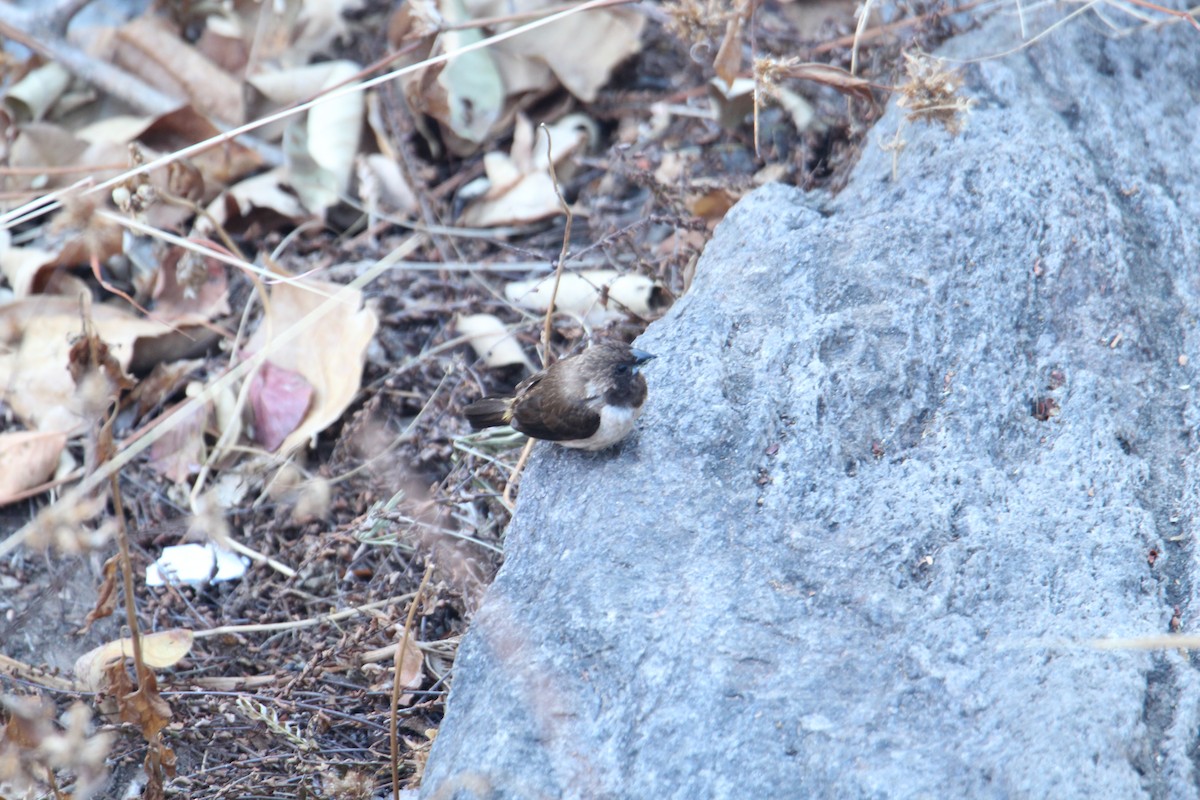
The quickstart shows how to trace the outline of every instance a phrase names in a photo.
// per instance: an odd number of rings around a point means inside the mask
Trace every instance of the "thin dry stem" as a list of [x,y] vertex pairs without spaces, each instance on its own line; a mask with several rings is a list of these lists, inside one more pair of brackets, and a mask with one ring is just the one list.
[[391,751],[391,771],[393,800],[399,800],[399,754],[398,715],[403,661],[418,606],[433,571],[433,563],[428,563],[424,575],[411,603],[403,630],[403,635],[394,660],[394,671],[391,701],[389,734]]

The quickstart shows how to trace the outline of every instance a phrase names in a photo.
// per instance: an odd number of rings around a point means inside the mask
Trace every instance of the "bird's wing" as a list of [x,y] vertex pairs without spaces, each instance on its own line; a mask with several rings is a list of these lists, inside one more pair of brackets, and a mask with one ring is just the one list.
[[598,430],[601,420],[599,411],[585,403],[564,404],[547,402],[545,393],[536,391],[536,384],[517,397],[513,407],[512,427],[534,438],[551,441],[562,441],[588,438]]

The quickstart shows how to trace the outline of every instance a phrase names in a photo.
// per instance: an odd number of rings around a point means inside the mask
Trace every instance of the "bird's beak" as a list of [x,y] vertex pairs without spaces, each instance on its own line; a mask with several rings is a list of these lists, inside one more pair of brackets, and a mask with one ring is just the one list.
[[649,361],[656,358],[658,356],[635,348],[631,348],[631,352],[635,360],[636,366],[641,366],[645,364]]

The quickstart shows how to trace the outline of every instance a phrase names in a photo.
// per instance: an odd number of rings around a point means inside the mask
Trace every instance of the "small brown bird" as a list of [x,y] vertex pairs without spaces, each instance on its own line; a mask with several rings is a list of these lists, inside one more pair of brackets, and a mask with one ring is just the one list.
[[558,362],[518,384],[513,396],[484,398],[466,407],[464,414],[475,430],[506,424],[533,438],[556,442],[565,447],[595,450],[606,448],[625,438],[640,415],[647,395],[647,383],[639,368],[655,356],[620,342],[597,343],[581,353]]

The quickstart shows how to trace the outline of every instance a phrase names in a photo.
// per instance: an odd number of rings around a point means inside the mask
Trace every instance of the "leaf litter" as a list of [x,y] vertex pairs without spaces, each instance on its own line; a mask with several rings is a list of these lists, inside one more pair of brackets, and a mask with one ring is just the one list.
[[[592,0],[584,13],[544,0],[423,0],[394,6],[381,0],[234,1],[220,4],[169,3],[111,28],[45,27],[35,11],[16,20],[41,37],[6,31],[39,51],[4,61],[0,261],[0,520],[0,612],[0,793],[67,788],[75,797],[118,796],[133,784],[147,797],[330,794],[366,798],[391,784],[390,719],[398,721],[396,774],[403,787],[416,787],[441,716],[456,646],[501,559],[517,451],[465,433],[459,410],[482,394],[509,388],[536,368],[544,316],[550,314],[551,348],[560,358],[597,336],[634,337],[685,291],[708,236],[737,198],[768,179],[836,189],[863,142],[859,130],[879,113],[885,86],[905,71],[900,52],[933,45],[948,29],[934,4],[888,8],[905,35],[866,33],[852,74],[853,4],[834,1],[802,16],[790,1],[760,6],[679,0],[652,7]],[[201,570],[184,582],[145,572],[169,548],[186,545],[250,560],[245,578],[212,583]],[[957,84],[909,61],[909,75],[929,86],[923,112],[952,130]],[[46,586],[94,597],[63,629],[48,611]],[[576,220],[554,302],[550,274],[563,245],[563,198]],[[137,648],[118,611],[126,599],[138,622]]]

